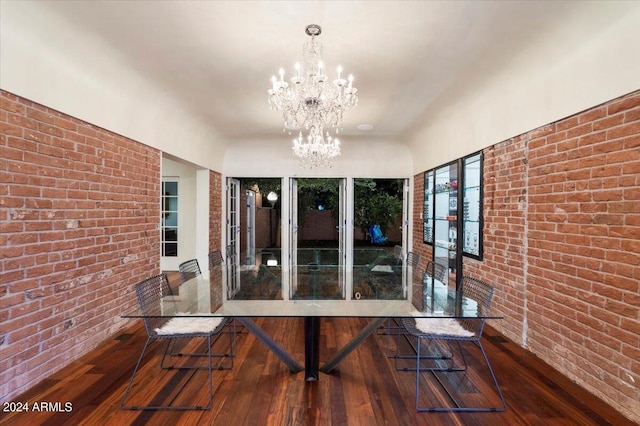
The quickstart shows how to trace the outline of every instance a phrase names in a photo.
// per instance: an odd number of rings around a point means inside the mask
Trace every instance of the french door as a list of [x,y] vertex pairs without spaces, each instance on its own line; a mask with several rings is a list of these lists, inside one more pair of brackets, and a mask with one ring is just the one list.
[[227,227],[226,231],[227,237],[226,254],[227,262],[227,298],[232,299],[240,289],[239,259],[240,237],[241,228],[240,223],[240,180],[231,178],[227,178]]
[[289,277],[289,297],[292,299],[296,292],[298,283],[297,278],[298,271],[297,262],[298,240],[298,190],[297,179],[291,177],[289,184],[289,245],[289,266],[290,270]]
[[[309,188],[314,187],[313,178],[289,178],[289,231],[288,245],[289,273],[289,298],[339,298],[344,299],[348,292],[346,286],[350,272],[349,266],[350,238],[346,235],[352,235],[352,227],[346,226],[353,223],[349,211],[348,190],[349,186],[346,178],[322,179],[331,182],[327,185],[338,189],[330,192],[331,200],[323,199],[327,203],[332,205],[335,210],[337,246],[329,245],[310,246],[308,243],[299,248],[300,238],[305,238],[308,232],[313,233],[312,227],[321,225],[314,222],[313,215],[308,216],[310,206],[306,204],[300,205],[301,200],[309,201]],[[313,270],[321,271],[325,280],[330,275],[331,286],[324,286],[321,291],[317,286],[310,290],[309,277],[302,277],[299,273],[299,265],[309,265]],[[329,213],[324,211],[324,205],[318,206],[313,205],[316,214]],[[305,283],[304,288],[300,287],[303,280]],[[305,232],[301,235],[303,223]]]
[[346,235],[349,227],[347,225],[348,208],[347,185],[347,179],[340,179],[338,195],[338,204],[339,208],[338,215],[338,223],[337,227],[338,231],[338,283],[343,300],[345,298],[347,277],[347,264]]
[[251,265],[255,265],[256,261],[256,230],[255,225],[256,213],[256,201],[255,192],[251,190],[246,190],[246,259],[242,264]]

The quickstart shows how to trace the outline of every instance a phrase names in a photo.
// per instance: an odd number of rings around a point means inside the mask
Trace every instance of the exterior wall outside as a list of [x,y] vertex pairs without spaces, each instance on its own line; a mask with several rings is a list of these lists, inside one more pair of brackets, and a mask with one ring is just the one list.
[[119,316],[134,308],[133,285],[142,278],[159,273],[160,258],[158,225],[160,214],[160,151],[6,92],[0,91],[0,324],[0,401],[10,400],[95,347],[129,323]]
[[280,223],[279,222],[278,213],[276,209],[265,207],[258,207],[256,213],[256,248],[268,248],[273,245],[277,245],[277,229]]
[[[493,312],[505,318],[491,323],[509,338],[517,342],[636,422],[640,421],[640,209],[640,90],[484,149],[484,261],[464,258],[464,274],[483,279],[495,286]],[[415,177],[414,218],[421,218],[423,199],[422,173]],[[423,243],[421,219],[414,221],[414,250],[428,256],[431,248]]]

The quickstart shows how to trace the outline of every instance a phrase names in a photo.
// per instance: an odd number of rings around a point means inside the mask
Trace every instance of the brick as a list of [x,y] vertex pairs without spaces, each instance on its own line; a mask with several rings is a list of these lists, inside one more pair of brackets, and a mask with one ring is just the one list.
[[624,149],[634,149],[640,147],[640,135],[635,135],[628,137],[623,140],[624,145]]
[[624,138],[624,137],[636,135],[640,133],[640,121],[634,122],[620,126],[612,128],[607,131],[607,139],[613,139]]
[[614,114],[627,110],[638,107],[640,106],[640,95],[634,95],[629,97],[618,100],[611,103],[607,106],[607,112],[609,115]]

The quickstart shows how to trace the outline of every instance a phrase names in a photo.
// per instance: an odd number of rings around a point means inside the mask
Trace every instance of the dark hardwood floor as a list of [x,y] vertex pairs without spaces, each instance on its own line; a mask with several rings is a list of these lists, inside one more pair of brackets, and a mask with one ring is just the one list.
[[[120,410],[119,403],[146,338],[141,321],[132,326],[14,400],[18,402],[41,402],[60,403],[58,412],[0,413],[0,425],[73,424],[104,425],[146,424],[225,425],[473,425],[618,425],[633,424],[610,407],[490,328],[486,328],[483,342],[507,401],[507,410],[502,412],[453,414],[449,413],[417,413],[414,408],[415,377],[413,372],[395,371],[393,360],[385,355],[385,334],[374,334],[364,341],[360,347],[345,358],[331,374],[321,374],[318,382],[304,382],[303,373],[293,374],[254,336],[245,332],[238,336],[238,351],[231,371],[214,371],[214,406],[208,411],[138,411]],[[163,402],[171,398],[177,389],[182,389],[176,401],[205,403],[207,372],[186,373],[159,369],[159,363],[164,347],[164,342],[155,342],[144,359],[139,379],[132,388],[131,403]],[[255,321],[302,362],[304,346],[302,318],[262,318]],[[322,320],[321,363],[366,325],[367,319],[349,318],[330,318]],[[480,352],[473,345],[468,351],[471,368],[456,385],[463,392],[486,394],[493,404],[496,400],[484,368],[478,368]],[[444,400],[441,388],[431,379],[421,391],[436,401]],[[67,402],[71,403],[71,411],[63,412]],[[464,384],[468,377],[473,377],[473,384]],[[214,346],[227,344],[224,338]]]

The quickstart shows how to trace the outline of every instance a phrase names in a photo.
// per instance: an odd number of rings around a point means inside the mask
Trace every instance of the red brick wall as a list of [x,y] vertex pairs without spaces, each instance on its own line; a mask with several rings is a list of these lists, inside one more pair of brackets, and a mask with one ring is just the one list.
[[127,324],[119,315],[134,307],[133,286],[138,280],[159,272],[160,152],[154,149],[5,92],[0,92],[0,328],[0,400],[9,400],[91,349]]
[[298,237],[300,241],[313,240],[338,240],[337,220],[333,215],[333,211],[327,210],[320,211],[318,210],[307,210],[304,217],[303,226],[301,226],[298,233]]
[[424,174],[415,175],[414,182],[413,215],[413,220],[412,227],[413,231],[412,240],[412,251],[420,255],[421,259],[419,270],[423,270],[426,266],[427,261],[432,259],[433,255],[433,250],[431,245],[423,244],[424,226]]
[[506,336],[515,341],[522,341],[523,335],[524,312],[526,264],[527,169],[527,137],[520,136],[487,148],[483,151],[484,195],[483,205],[485,225],[483,231],[484,236],[483,261],[479,262],[469,258],[464,258],[464,274],[482,279],[492,284],[495,288],[494,299],[492,304],[494,313],[504,316],[504,320],[491,325],[498,327]]
[[528,346],[535,353],[627,414],[634,412],[635,420],[640,420],[640,235],[640,91],[550,125],[529,134],[528,279]]
[[221,248],[222,219],[221,215],[222,207],[222,198],[223,194],[222,187],[222,178],[220,173],[212,171],[210,171],[209,188],[209,213],[210,217],[209,232],[209,252],[220,250],[224,258],[226,256],[225,252]]
[[[506,317],[492,324],[510,338],[519,343],[636,422],[640,422],[640,281],[640,91],[484,149],[484,258],[481,262],[464,258],[464,274],[479,277],[495,285],[494,310]],[[427,253],[429,249],[422,242],[422,223],[414,223],[414,250]],[[415,203],[422,199],[422,174],[415,176]],[[415,205],[414,216],[419,218],[421,206]]]

